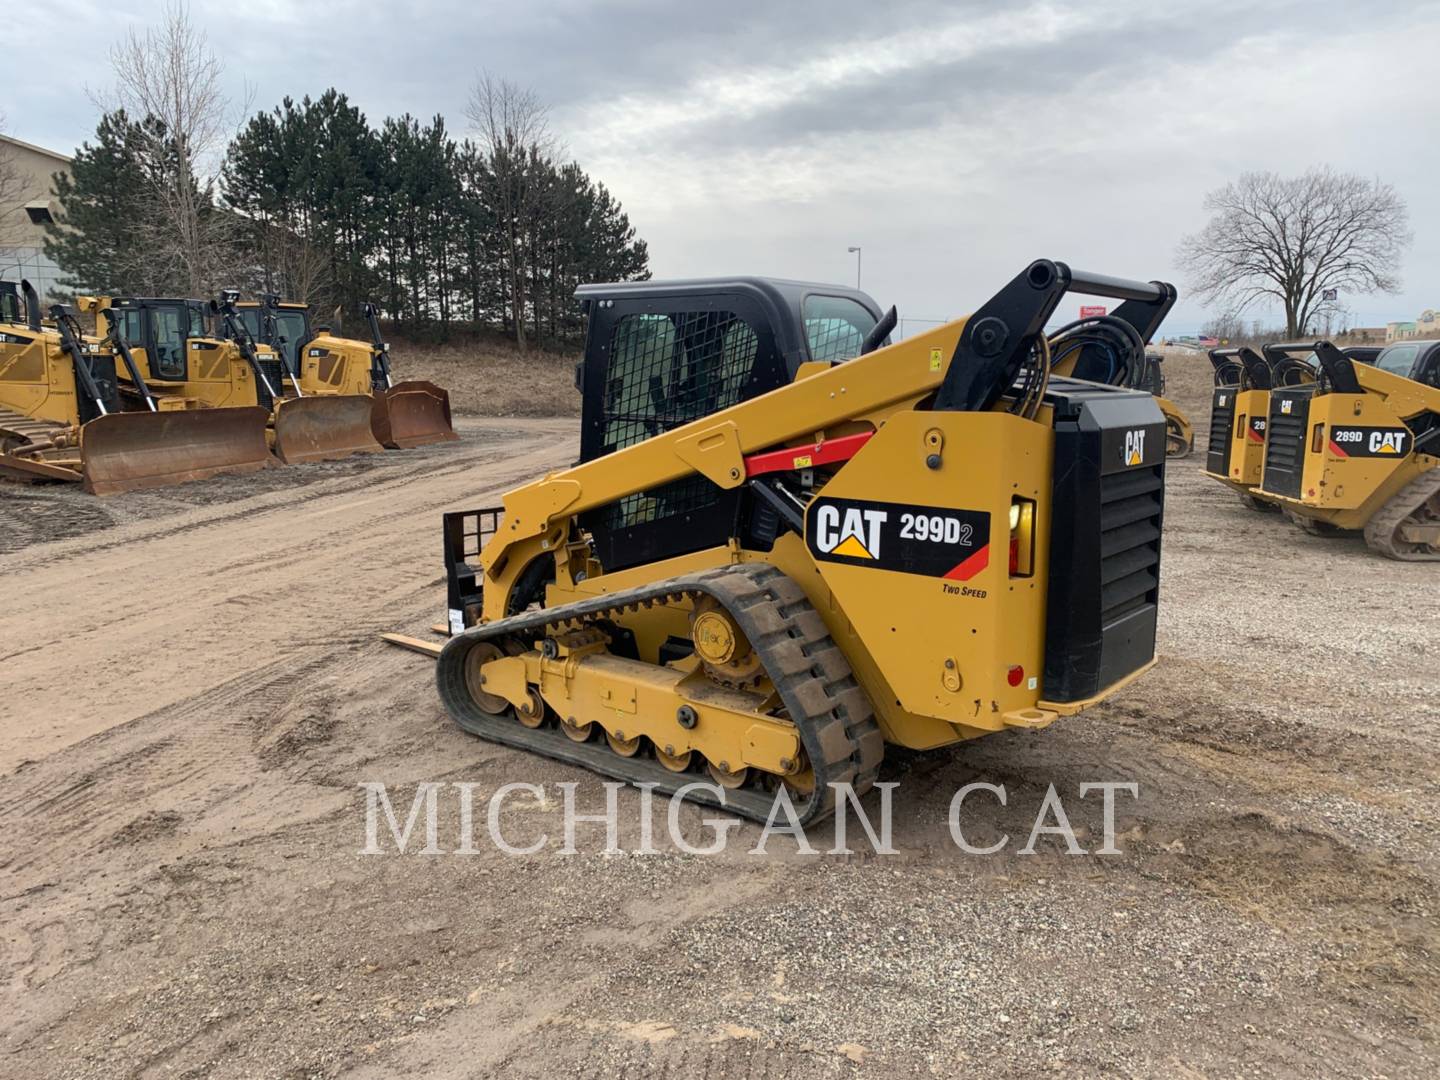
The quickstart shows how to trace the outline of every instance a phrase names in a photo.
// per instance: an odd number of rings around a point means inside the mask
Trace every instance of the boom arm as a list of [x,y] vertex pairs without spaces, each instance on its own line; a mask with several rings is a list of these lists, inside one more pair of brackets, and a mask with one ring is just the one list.
[[1144,340],[1152,334],[1176,299],[1175,287],[1161,282],[1142,282],[1074,271],[1062,262],[1038,259],[969,318],[952,357],[935,403],[936,410],[981,411],[991,408],[1013,383],[1026,358],[1065,294],[1071,292],[1126,300],[1116,314],[1134,325]]
[[385,342],[381,333],[378,320],[378,310],[374,304],[366,303],[363,308],[364,314],[372,334],[372,367],[371,371],[372,389],[376,391],[391,389],[393,383],[388,355],[388,346]]

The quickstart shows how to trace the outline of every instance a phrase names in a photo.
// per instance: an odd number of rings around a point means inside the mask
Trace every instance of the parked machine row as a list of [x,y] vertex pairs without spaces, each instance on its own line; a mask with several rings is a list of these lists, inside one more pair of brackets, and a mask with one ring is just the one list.
[[[308,307],[271,296],[245,303],[233,291],[208,304],[195,299],[100,296],[80,296],[75,306],[52,304],[46,321],[34,289],[26,282],[0,285],[0,477],[27,482],[75,481],[94,494],[107,494],[308,461],[335,460],[352,454],[455,440],[447,392],[429,382],[393,382],[388,353],[373,306],[366,306],[371,341],[348,340],[313,322]],[[85,334],[80,315],[94,316],[95,333]]]
[[1245,346],[1211,351],[1215,379],[1210,442],[1205,473],[1235,489],[1247,506],[1259,510],[1278,510],[1306,531],[1319,536],[1360,531],[1369,547],[1387,557],[1409,561],[1440,561],[1440,342],[1402,342],[1383,348],[1341,348],[1326,340],[1268,344],[1259,352]]

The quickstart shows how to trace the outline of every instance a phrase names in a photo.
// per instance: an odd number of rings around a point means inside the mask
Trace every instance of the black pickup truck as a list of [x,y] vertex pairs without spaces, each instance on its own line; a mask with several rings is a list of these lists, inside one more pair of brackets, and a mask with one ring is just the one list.
[[1412,340],[1393,343],[1385,347],[1374,361],[1374,366],[1430,386],[1440,387],[1440,340]]

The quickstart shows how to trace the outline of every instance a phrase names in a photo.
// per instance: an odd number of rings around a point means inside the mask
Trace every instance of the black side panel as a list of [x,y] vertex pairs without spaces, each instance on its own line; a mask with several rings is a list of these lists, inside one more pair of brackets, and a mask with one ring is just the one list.
[[1235,416],[1235,402],[1238,391],[1232,388],[1217,389],[1213,394],[1211,423],[1206,463],[1206,470],[1214,475],[1227,476],[1229,471]]
[[1309,409],[1314,392],[1313,385],[1273,390],[1271,396],[1265,462],[1261,484],[1262,490],[1282,496],[1299,497],[1302,485],[1308,427]]
[[[89,369],[93,381],[107,410],[112,413],[121,411],[121,403],[118,388],[114,358],[108,355],[87,354],[85,361]],[[79,421],[85,424],[101,415],[93,400],[77,384],[77,401]]]
[[1118,389],[1105,394],[1080,390],[1049,396],[1056,403],[1056,435],[1044,687],[1044,698],[1061,702],[1088,699],[1146,665],[1154,657],[1164,500],[1165,424],[1152,396]]

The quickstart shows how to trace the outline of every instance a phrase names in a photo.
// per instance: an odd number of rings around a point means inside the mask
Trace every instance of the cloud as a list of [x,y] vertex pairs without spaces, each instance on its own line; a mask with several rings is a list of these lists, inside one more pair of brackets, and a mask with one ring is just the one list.
[[[344,0],[262,1],[241,13],[221,0],[194,0],[193,13],[210,31],[237,100],[251,85],[256,109],[337,85],[377,123],[386,115],[446,116],[460,134],[469,83],[479,68],[531,86],[554,106],[554,125],[581,163],[616,192],[650,246],[656,274],[682,276],[743,272],[844,280],[855,272],[849,245],[863,245],[866,288],[912,317],[946,317],[972,308],[1031,259],[1041,255],[1124,276],[1177,278],[1173,254],[1179,237],[1200,227],[1203,194],[1249,168],[1296,172],[1318,162],[1385,178],[1409,199],[1417,241],[1404,268],[1406,291],[1398,297],[1351,297],[1351,307],[1368,322],[1403,316],[1440,301],[1440,210],[1430,197],[1440,152],[1430,135],[1437,102],[1434,74],[1406,46],[1438,37],[1440,4],[1328,0],[1139,6],[1117,0],[1016,2],[922,0],[676,4],[659,0],[567,0],[530,4],[433,0],[396,9]],[[14,135],[68,150],[92,133],[96,118],[70,64],[28,69],[8,117]],[[56,0],[65,25],[106,26],[114,35],[158,17],[160,3]],[[1171,326],[1193,330],[1205,314],[1181,295]],[[83,78],[101,84],[104,66],[91,66]]]

